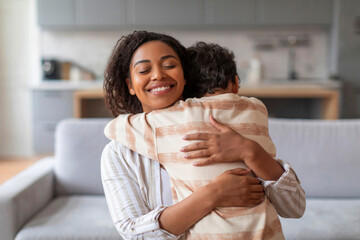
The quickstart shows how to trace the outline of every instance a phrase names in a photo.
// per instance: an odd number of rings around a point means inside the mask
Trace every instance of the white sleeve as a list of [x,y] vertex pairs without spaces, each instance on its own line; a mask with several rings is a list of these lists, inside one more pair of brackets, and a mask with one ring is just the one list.
[[289,164],[280,160],[281,159],[276,159],[285,170],[281,177],[276,181],[263,181],[265,192],[267,196],[274,206],[277,212],[281,217],[288,218],[298,218],[302,217],[305,211],[306,205],[305,193],[296,174]]
[[160,228],[160,225],[158,220],[161,213],[167,207],[163,206],[159,206],[154,209],[150,209],[149,206],[142,196],[139,183],[136,177],[136,174],[125,159],[125,157],[129,157],[129,155],[125,156],[124,152],[120,152],[118,148],[114,147],[113,141],[104,148],[101,161],[101,170],[102,182],[107,203],[109,208],[110,214],[117,230],[123,239],[156,239],[161,240],[174,239],[178,239],[182,236],[176,236]]

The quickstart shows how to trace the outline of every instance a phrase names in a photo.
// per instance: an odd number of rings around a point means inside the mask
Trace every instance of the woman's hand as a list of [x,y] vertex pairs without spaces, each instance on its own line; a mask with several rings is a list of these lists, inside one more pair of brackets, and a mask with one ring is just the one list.
[[181,149],[182,152],[186,152],[185,158],[190,159],[199,158],[203,158],[205,159],[194,162],[194,165],[199,166],[203,166],[215,163],[233,162],[244,161],[252,157],[259,147],[257,143],[244,137],[232,129],[218,122],[210,115],[210,122],[219,133],[199,133],[189,134],[184,137],[184,140],[203,140],[203,141],[191,144],[186,146]]
[[277,180],[282,175],[284,171],[280,164],[275,160],[256,142],[243,136],[232,129],[218,122],[210,115],[210,122],[215,129],[217,129],[218,133],[196,133],[187,135],[183,138],[186,140],[203,140],[203,141],[191,144],[186,146],[181,149],[182,152],[186,152],[185,157],[189,159],[200,158],[204,159],[194,162],[194,166],[203,166],[216,163],[221,163],[242,161],[254,172],[256,176],[266,180]]
[[257,178],[250,176],[245,176],[251,171],[241,168],[229,170],[219,176],[210,184],[207,187],[211,188],[211,192],[213,193],[214,201],[214,207],[251,207],[260,204],[264,199],[264,189],[260,182]]

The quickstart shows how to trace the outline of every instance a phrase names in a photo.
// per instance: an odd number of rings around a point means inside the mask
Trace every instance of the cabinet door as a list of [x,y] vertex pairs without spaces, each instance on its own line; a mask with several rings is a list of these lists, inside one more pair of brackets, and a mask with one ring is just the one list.
[[333,0],[257,0],[257,12],[258,22],[261,24],[278,24],[282,25],[287,24],[332,24],[333,8]]
[[220,1],[216,0],[206,0],[204,3],[204,17],[206,25],[230,25],[234,26],[239,25],[250,25],[256,23],[256,1],[252,0],[224,0]]
[[34,116],[34,121],[59,121],[63,119],[73,117],[73,95],[72,91],[50,90],[37,90],[33,92]]
[[70,27],[74,26],[75,22],[75,15],[74,0],[37,0],[38,8],[38,17],[39,25],[45,28],[50,27]]
[[140,26],[159,26],[190,25],[201,25],[203,22],[203,7],[202,0],[136,0],[128,2],[132,4],[128,7],[132,13],[132,24]]
[[76,0],[76,13],[75,20],[77,25],[80,26],[96,27],[99,26],[119,26],[124,25],[128,22],[126,21],[127,17],[127,0],[105,0],[107,1],[99,0]]
[[34,152],[37,154],[53,154],[54,152],[55,138],[55,134],[56,126],[58,122],[49,122],[46,121],[42,122],[35,122],[34,127]]

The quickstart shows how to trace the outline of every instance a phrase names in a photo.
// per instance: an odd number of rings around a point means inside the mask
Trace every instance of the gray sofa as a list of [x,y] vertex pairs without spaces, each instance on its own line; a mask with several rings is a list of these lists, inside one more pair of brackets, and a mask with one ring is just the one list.
[[[58,125],[56,135],[56,156],[45,158],[0,186],[0,240],[47,239],[121,239],[114,227],[109,215],[101,184],[100,173],[100,158],[102,149],[108,141],[102,134],[107,119],[71,119],[63,121]],[[296,171],[307,194],[307,209],[302,219],[281,219],[286,239],[360,239],[360,186],[357,174],[360,174],[360,120],[344,120],[332,121],[310,120],[289,120],[271,119],[269,127],[271,136],[277,147],[278,157],[290,162]]]

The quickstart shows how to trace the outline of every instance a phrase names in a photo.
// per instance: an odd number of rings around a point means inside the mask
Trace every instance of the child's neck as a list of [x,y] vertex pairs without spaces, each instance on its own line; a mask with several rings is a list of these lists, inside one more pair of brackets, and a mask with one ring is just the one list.
[[206,97],[215,96],[217,95],[229,93],[233,93],[233,92],[227,89],[218,89],[213,92],[215,93],[207,93],[203,96]]

